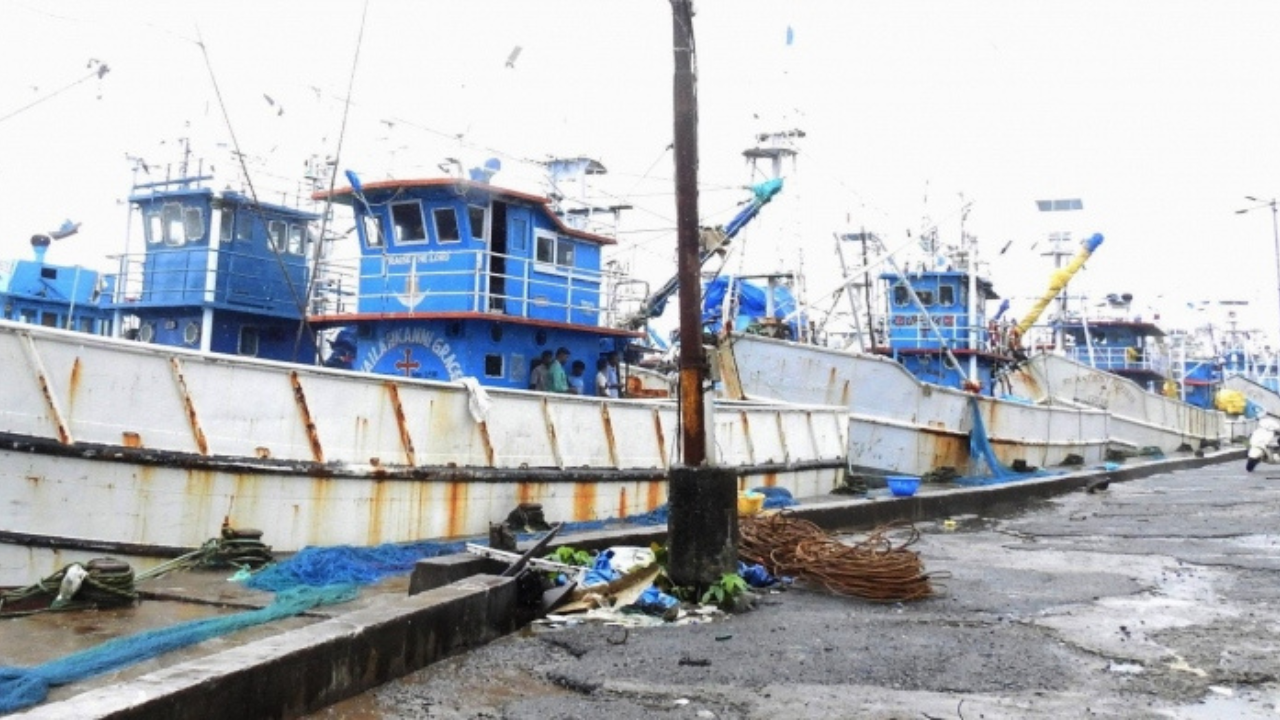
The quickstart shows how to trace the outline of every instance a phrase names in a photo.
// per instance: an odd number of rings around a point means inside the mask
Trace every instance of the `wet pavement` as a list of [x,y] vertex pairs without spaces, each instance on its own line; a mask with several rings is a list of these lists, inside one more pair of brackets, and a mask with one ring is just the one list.
[[1016,515],[939,517],[917,522],[923,538],[916,546],[929,571],[950,573],[940,597],[908,604],[877,605],[803,588],[761,595],[753,611],[698,625],[622,628],[589,622],[526,630],[430,667],[309,716],[329,720],[385,718],[500,718],[508,720],[571,718],[967,718],[1275,718],[1280,711],[1280,473],[1246,473],[1241,460],[1118,482],[1091,493],[1081,490],[1024,506]]

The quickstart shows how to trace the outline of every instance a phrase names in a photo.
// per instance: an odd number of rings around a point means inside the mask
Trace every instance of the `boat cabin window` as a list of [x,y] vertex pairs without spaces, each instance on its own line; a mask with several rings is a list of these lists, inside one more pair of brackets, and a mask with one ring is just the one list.
[[252,239],[253,235],[253,226],[257,218],[256,214],[246,209],[242,208],[236,215],[235,224],[235,240],[240,241],[247,241]]
[[288,242],[287,253],[295,255],[305,255],[304,232],[304,226],[295,223],[289,225],[288,232]]
[[893,289],[893,303],[895,306],[902,307],[907,306],[910,302],[910,295],[905,284],[896,284]]
[[934,305],[934,290],[917,290],[916,293],[921,305],[926,307]]
[[500,378],[504,377],[503,356],[499,354],[485,354],[485,376],[489,378]]
[[483,206],[468,205],[468,217],[470,229],[470,235],[474,240],[483,241],[486,236],[487,208]]
[[268,239],[270,249],[277,253],[284,252],[286,248],[287,238],[287,224],[281,220],[271,220],[268,224]]
[[953,306],[955,303],[955,288],[950,285],[943,285],[939,287],[938,298],[939,304],[945,306]]
[[380,216],[366,215],[361,215],[361,226],[366,246],[373,248],[379,248],[385,246],[385,231]]
[[537,262],[549,265],[554,265],[559,268],[572,268],[574,261],[574,245],[572,241],[554,234],[537,231],[536,236],[535,258]]
[[197,207],[189,207],[177,202],[170,202],[162,205],[158,211],[153,210],[145,214],[144,230],[148,244],[165,244],[176,248],[190,242],[199,242],[205,238],[205,224],[203,208]]
[[233,208],[229,206],[225,206],[219,209],[219,226],[218,235],[220,243],[225,243],[233,240],[233,234],[235,215]]
[[427,241],[426,229],[421,206],[418,201],[391,204],[393,222],[395,229],[395,243],[400,244],[412,244],[423,243]]
[[239,355],[246,356],[257,356],[259,344],[259,337],[257,328],[249,327],[241,327],[239,334],[237,351]]
[[25,308],[20,310],[20,321],[24,323],[34,324],[36,319],[36,314],[34,310]]
[[434,208],[432,214],[436,232],[437,241],[442,244],[459,242],[461,237],[457,213],[454,207]]

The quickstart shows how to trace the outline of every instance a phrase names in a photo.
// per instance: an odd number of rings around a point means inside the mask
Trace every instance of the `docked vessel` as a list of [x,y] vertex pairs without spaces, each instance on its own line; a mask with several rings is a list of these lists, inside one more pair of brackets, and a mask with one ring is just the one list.
[[[112,338],[0,320],[0,364],[8,380],[0,391],[0,506],[7,508],[0,532],[0,584],[25,584],[83,553],[162,557],[200,546],[224,524],[264,530],[264,541],[280,552],[312,545],[377,543],[481,535],[522,503],[539,503],[548,521],[591,521],[645,514],[666,502],[666,474],[677,457],[677,406],[672,400],[581,396],[527,390],[527,359],[544,348],[569,348],[572,356],[596,359],[621,350],[636,333],[602,324],[600,248],[608,238],[567,225],[542,198],[493,186],[487,176],[364,185],[336,192],[360,207],[362,251],[353,285],[343,285],[339,274],[308,275],[318,247],[312,212],[262,204],[187,177],[141,189],[133,195],[147,233],[143,254],[129,259],[110,306],[124,337]],[[842,482],[847,462],[847,419],[843,408],[720,402],[708,422],[709,455],[738,474],[742,488],[772,484],[802,496],[824,494]],[[314,354],[333,360],[333,346],[314,349],[307,309],[332,336],[341,329],[357,336],[351,368],[315,365]]]

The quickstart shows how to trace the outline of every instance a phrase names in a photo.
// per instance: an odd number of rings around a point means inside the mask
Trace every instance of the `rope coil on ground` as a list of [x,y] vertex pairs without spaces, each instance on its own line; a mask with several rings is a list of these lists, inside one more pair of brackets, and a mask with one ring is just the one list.
[[845,544],[813,523],[784,512],[769,515],[745,517],[740,520],[739,556],[762,565],[774,575],[794,577],[805,582],[821,586],[834,593],[879,602],[891,603],[924,599],[936,595],[931,579],[949,577],[946,573],[927,573],[918,554],[908,548],[919,540],[919,531],[912,525],[904,523],[889,524],[874,529],[862,540],[853,544]]

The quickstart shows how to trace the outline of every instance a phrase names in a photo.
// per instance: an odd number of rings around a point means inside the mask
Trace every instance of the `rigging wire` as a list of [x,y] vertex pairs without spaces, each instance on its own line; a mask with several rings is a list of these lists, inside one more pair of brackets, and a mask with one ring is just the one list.
[[67,85],[37,99],[0,117],[0,123],[8,120],[32,108],[58,96],[75,87],[96,77],[100,79],[111,69],[106,64],[90,60],[90,66],[96,65],[96,67],[84,76],[72,82]]
[[[333,170],[330,174],[329,185],[321,221],[321,227],[306,290],[306,298],[311,297],[318,279],[323,247],[325,242],[329,223],[332,213],[333,200],[337,177],[337,170],[340,166],[343,145],[349,117],[350,103],[348,102],[344,107],[333,163]],[[353,57],[346,96],[350,98],[352,94],[363,42],[369,4],[367,0],[363,7],[360,26],[357,37],[355,52]],[[295,341],[295,355],[308,324],[306,312],[304,309]],[[315,337],[317,356],[321,350],[318,333]],[[385,250],[386,243],[381,241],[380,246]]]
[[[257,216],[268,236],[268,246],[272,251],[274,258],[296,307],[302,315],[302,325],[310,331],[310,327],[306,320],[306,312],[305,299],[299,297],[298,290],[293,282],[281,256],[281,249],[269,236],[269,230],[253,180],[249,173],[247,165],[220,89],[205,42],[197,25],[196,29],[197,37],[196,44],[200,49],[222,114],[247,186]],[[312,330],[313,342],[317,338]]]

